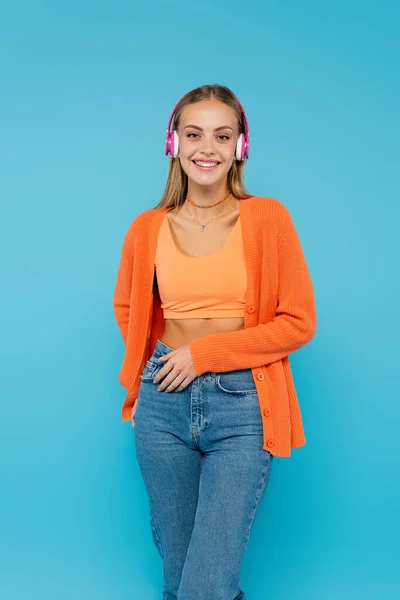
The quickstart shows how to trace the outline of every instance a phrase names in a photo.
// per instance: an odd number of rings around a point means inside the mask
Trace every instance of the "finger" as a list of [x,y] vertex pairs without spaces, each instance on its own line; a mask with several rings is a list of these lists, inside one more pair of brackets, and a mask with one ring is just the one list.
[[191,379],[188,375],[181,383],[177,389],[176,387],[176,391],[183,391],[183,389],[185,389],[193,379]]
[[135,423],[134,416],[134,415],[136,411],[137,405],[137,400],[133,407],[131,413],[131,419],[132,427],[134,427],[134,421]]
[[160,370],[156,375],[152,381],[156,384],[163,379],[173,370],[174,366],[172,363],[166,363]]
[[159,358],[160,361],[165,362],[167,360],[169,360],[176,351],[177,350],[174,350],[160,357]]
[[172,382],[165,390],[166,392],[170,392],[174,390],[175,389],[179,389],[179,388],[184,380],[185,380],[187,376],[185,374],[181,373],[176,376],[176,377]]
[[[158,388],[159,391],[163,391],[172,384],[174,388],[175,386],[175,382],[176,378],[181,374],[177,371],[176,367],[169,372],[168,376],[166,376],[160,384]],[[179,384],[180,382],[182,380],[179,380]]]

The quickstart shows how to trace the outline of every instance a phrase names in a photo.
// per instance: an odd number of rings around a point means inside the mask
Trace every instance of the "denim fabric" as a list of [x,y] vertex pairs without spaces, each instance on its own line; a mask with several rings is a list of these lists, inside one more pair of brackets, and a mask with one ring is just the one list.
[[271,453],[263,449],[262,420],[256,388],[251,369],[217,373],[207,372],[197,377],[181,392],[158,391],[153,379],[163,365],[159,358],[173,350],[158,339],[156,347],[142,374],[135,415],[134,435],[136,455],[149,500],[150,525],[153,539],[163,563],[163,600],[246,600],[240,581],[240,568],[253,523],[268,484],[273,458]]

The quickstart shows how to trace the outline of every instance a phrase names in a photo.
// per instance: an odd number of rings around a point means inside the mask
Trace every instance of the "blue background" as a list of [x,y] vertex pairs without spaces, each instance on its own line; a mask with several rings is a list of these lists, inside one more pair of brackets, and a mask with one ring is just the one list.
[[6,600],[155,600],[161,597],[162,562],[152,541],[145,490],[134,454],[134,428],[121,422],[120,409],[126,393],[117,380],[124,350],[111,305],[123,237],[135,215],[157,204],[166,180],[168,161],[163,155],[166,124],[172,107],[181,95],[203,83],[218,83],[230,86],[245,106],[250,123],[251,151],[246,178],[251,194],[278,197],[289,208],[302,241],[316,292],[319,322],[316,338],[291,358],[308,444],[275,462],[268,491],[255,522],[242,567],[243,587],[250,600],[392,599],[400,597],[399,552],[399,376],[398,353],[399,111],[399,3],[354,1],[184,2],[27,1],[17,0],[0,8],[0,162],[1,366],[0,463],[1,473],[0,596]]

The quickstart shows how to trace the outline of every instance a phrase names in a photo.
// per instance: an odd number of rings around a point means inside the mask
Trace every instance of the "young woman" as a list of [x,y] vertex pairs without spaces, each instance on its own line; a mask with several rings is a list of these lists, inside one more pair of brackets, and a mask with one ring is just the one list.
[[244,109],[233,93],[225,86],[207,85],[188,92],[176,105],[168,122],[166,152],[170,157],[169,172],[164,194],[158,206],[138,214],[125,235],[114,297],[114,310],[126,349],[119,379],[128,391],[122,410],[123,421],[133,420],[137,458],[148,495],[153,539],[164,562],[163,600],[244,600],[245,596],[240,583],[240,568],[252,526],[267,486],[274,456],[289,457],[291,449],[306,443],[288,355],[310,341],[316,331],[316,313],[313,286],[298,235],[288,210],[278,199],[248,195],[243,180],[244,165],[249,153],[249,129]]

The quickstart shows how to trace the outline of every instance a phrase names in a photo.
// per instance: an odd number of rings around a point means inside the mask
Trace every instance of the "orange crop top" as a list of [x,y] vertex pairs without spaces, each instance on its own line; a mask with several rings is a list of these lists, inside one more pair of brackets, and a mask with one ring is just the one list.
[[201,256],[188,256],[181,252],[175,243],[168,218],[166,213],[162,221],[158,235],[155,262],[161,305],[165,319],[244,317],[245,297],[247,286],[247,276],[243,250],[240,215],[228,239],[220,249],[211,255]]

